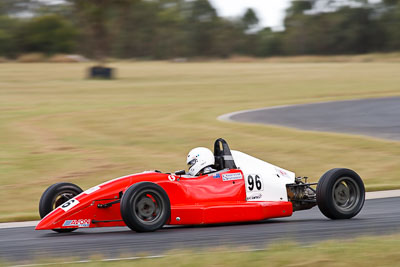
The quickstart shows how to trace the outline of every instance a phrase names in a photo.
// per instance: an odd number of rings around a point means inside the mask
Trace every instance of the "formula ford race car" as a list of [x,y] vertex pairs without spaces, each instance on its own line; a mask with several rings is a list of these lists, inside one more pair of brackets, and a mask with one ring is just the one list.
[[307,177],[296,177],[294,173],[258,159],[238,151],[230,150],[224,139],[217,139],[214,146],[215,172],[195,177],[187,175],[183,170],[172,174],[151,171],[120,177],[93,187],[83,192],[82,188],[70,183],[58,183],[51,186],[44,192],[40,200],[39,212],[42,219],[35,230],[53,230],[57,232],[68,232],[81,228],[127,226],[137,232],[154,231],[166,225],[190,225],[256,221],[272,218],[291,216],[294,211],[307,210],[317,205],[322,213],[330,219],[349,219],[358,214],[363,206],[365,198],[364,184],[358,174],[348,169],[338,168],[330,170],[321,177],[318,183],[307,183]]

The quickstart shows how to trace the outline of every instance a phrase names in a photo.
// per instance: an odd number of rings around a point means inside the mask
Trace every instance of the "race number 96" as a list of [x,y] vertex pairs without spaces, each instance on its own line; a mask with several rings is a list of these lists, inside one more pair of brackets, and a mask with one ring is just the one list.
[[263,190],[263,185],[262,180],[260,176],[256,174],[255,175],[251,174],[252,175],[248,175],[247,180],[248,186],[248,190],[251,191],[259,191]]

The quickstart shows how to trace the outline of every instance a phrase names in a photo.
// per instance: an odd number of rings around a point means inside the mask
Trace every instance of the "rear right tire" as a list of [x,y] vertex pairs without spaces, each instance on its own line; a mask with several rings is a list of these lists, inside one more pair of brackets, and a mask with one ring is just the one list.
[[328,171],[321,177],[318,183],[316,193],[317,204],[321,212],[327,217],[331,219],[350,219],[359,213],[365,202],[365,188],[362,180],[358,174],[350,169],[337,168]]

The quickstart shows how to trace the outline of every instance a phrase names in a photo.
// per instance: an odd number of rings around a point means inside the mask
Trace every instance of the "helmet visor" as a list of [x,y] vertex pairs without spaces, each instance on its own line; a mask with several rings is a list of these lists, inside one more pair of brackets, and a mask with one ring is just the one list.
[[193,166],[197,161],[197,159],[194,159],[190,161],[191,162],[188,162],[187,166],[188,164],[189,168]]

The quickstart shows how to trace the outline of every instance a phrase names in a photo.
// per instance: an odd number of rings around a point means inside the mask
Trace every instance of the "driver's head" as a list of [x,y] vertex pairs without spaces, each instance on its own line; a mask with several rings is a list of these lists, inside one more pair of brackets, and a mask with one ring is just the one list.
[[189,166],[189,170],[188,174],[193,176],[197,176],[200,172],[202,170],[207,167],[214,165],[215,161],[215,159],[213,153],[207,148],[201,147],[197,147],[199,148],[195,148],[190,151],[187,157],[187,165]]

